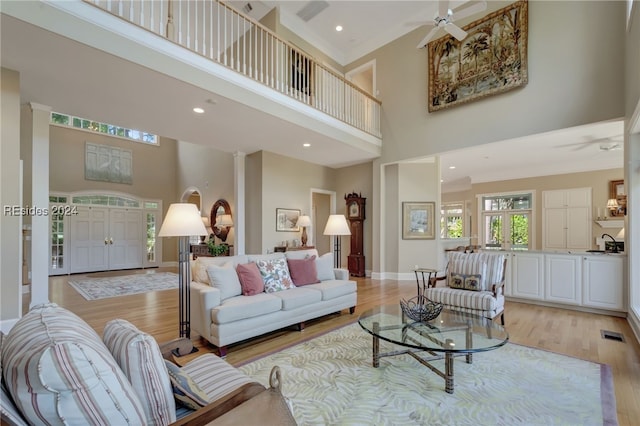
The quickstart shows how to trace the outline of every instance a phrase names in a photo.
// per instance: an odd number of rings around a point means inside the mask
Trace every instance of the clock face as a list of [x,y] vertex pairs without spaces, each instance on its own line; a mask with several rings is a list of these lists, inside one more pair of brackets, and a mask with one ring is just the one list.
[[360,207],[358,203],[356,202],[351,202],[349,205],[348,214],[349,212],[349,217],[358,217],[360,213]]

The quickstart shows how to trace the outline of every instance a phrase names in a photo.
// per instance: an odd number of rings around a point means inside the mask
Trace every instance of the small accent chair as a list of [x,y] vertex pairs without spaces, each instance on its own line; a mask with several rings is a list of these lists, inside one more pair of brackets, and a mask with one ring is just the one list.
[[[478,314],[493,320],[499,315],[504,326],[504,292],[506,261],[505,255],[500,253],[484,252],[470,253],[454,251],[447,252],[448,261],[444,276],[433,278],[430,282],[425,294],[428,299],[443,304],[445,308]],[[445,281],[444,285],[437,286],[439,281]]]

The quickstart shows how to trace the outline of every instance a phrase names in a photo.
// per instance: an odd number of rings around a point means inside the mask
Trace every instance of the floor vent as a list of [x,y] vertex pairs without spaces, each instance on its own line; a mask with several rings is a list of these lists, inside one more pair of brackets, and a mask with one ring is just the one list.
[[603,339],[613,340],[616,341],[621,342],[625,342],[624,337],[621,333],[605,330],[601,330],[601,335]]

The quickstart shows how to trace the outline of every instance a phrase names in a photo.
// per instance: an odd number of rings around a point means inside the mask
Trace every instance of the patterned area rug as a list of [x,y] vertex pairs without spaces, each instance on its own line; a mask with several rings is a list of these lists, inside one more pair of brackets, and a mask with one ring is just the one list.
[[85,278],[77,280],[69,281],[69,284],[75,288],[86,300],[94,300],[141,293],[152,291],[173,289],[178,287],[178,274],[170,272],[157,272],[159,273],[136,274],[113,277],[101,278]]
[[[509,343],[503,347],[492,351],[475,354],[473,364],[466,364],[464,357],[456,358],[454,364],[455,391],[453,395],[444,392],[444,380],[407,355],[382,358],[378,369],[372,367],[372,338],[355,323],[243,365],[240,369],[267,387],[269,370],[274,365],[281,366],[284,397],[289,399],[293,414],[299,425],[515,425],[617,425],[617,420],[613,382],[609,366]],[[380,340],[381,352],[393,351],[394,345]],[[443,369],[442,360],[438,367]]]

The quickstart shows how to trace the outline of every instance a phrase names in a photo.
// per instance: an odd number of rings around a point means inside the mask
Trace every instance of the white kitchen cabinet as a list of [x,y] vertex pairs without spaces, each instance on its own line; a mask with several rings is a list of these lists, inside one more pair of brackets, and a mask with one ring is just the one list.
[[517,252],[511,255],[511,295],[517,297],[543,300],[545,296],[544,291],[544,254],[540,253]]
[[591,188],[574,188],[574,189],[543,191],[543,250],[550,250],[569,249],[576,250],[588,250],[591,246],[592,225],[591,220]]
[[576,305],[582,304],[582,257],[577,255],[549,254],[545,256],[545,300]]
[[624,283],[625,257],[621,256],[607,255],[596,255],[582,257],[583,291],[583,297],[582,304],[585,306],[623,311],[626,311],[625,306],[625,287]]

